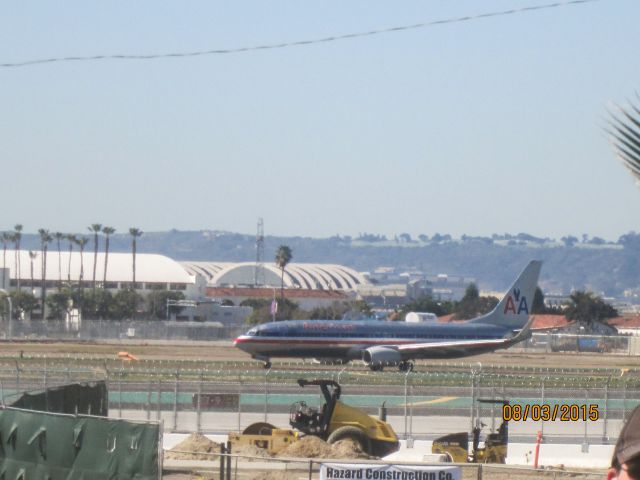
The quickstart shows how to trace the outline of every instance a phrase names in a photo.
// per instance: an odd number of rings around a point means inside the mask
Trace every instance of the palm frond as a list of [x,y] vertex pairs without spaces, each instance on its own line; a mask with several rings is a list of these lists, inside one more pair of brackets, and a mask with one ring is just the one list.
[[[618,111],[617,114],[610,113],[611,117],[608,123],[608,128],[605,129],[609,135],[616,155],[637,180],[640,181],[640,109],[630,101],[629,105],[625,107],[617,106]],[[636,93],[637,101],[640,101],[640,97]]]

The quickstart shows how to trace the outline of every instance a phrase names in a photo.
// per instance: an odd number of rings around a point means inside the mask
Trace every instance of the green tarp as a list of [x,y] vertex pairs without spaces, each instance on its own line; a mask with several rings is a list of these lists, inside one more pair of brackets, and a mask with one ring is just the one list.
[[[12,406],[0,410],[0,480],[105,480],[117,479],[154,480],[159,478],[158,454],[160,431],[160,425],[153,423],[138,423],[92,416],[22,410]],[[106,389],[103,383],[89,386],[72,385],[22,397],[17,403],[22,407],[39,408],[43,407],[62,412],[88,410],[101,410],[106,413],[106,403],[102,403],[106,397]]]
[[108,417],[108,394],[106,385],[104,381],[83,384],[71,384],[47,389],[42,391],[25,393],[15,402],[11,406],[16,408],[46,412],[77,414],[84,414]]

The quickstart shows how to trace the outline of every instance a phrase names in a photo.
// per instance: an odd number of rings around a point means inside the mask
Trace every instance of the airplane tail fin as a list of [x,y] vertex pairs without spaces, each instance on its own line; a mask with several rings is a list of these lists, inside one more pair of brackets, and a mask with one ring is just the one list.
[[469,321],[475,323],[485,323],[502,326],[514,329],[522,328],[528,322],[541,268],[542,262],[537,260],[533,260],[528,264],[502,299],[498,304],[493,311],[485,315]]

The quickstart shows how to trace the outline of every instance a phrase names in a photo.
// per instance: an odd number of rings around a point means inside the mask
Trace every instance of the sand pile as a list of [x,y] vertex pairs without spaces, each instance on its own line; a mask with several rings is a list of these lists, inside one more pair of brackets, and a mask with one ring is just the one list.
[[331,448],[329,444],[317,437],[313,436],[306,436],[288,446],[278,454],[279,457],[300,458],[330,458]]
[[353,459],[358,458],[365,459],[376,458],[369,455],[361,449],[359,444],[349,439],[344,439],[337,442],[331,445],[332,458],[341,459]]
[[317,437],[311,436],[306,436],[298,441],[293,443],[279,453],[277,457],[300,458],[324,458],[339,459],[362,458],[367,459],[371,457],[363,451],[357,443],[347,439],[339,441],[331,445]]
[[242,458],[243,461],[255,459],[256,460],[263,458],[271,458],[271,455],[265,449],[252,445],[242,444],[244,445],[233,445],[231,453],[234,454],[240,455],[244,457],[253,457],[252,459]]
[[220,445],[200,434],[194,433],[175,446],[169,451],[165,453],[165,458],[169,459],[186,460],[213,460],[219,457],[210,454],[220,452]]

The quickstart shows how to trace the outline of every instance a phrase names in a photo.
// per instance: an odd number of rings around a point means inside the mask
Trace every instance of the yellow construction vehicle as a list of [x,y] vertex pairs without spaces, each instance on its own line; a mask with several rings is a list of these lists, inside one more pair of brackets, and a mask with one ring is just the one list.
[[232,446],[232,451],[237,449],[240,445],[252,445],[265,450],[271,454],[277,454],[299,438],[299,433],[289,429],[278,429],[266,422],[259,422],[250,425],[241,433],[229,433],[228,438]]
[[[480,438],[482,427],[487,426],[477,418],[476,425],[472,431],[472,440],[471,451],[469,451],[469,436],[468,432],[453,433],[438,438],[433,441],[432,448],[432,453],[437,454],[445,454],[450,457],[452,462],[461,463],[505,463],[508,447],[508,421],[503,421],[497,431],[487,434],[484,440],[484,446],[480,447]],[[505,400],[491,399],[478,399],[477,402],[483,404],[495,404],[508,405],[509,401]]]
[[377,456],[384,456],[399,449],[399,443],[393,428],[385,421],[371,416],[356,408],[346,405],[339,400],[341,393],[341,386],[333,380],[311,380],[299,379],[297,383],[300,387],[311,386],[319,386],[326,402],[319,408],[309,406],[303,401],[294,403],[290,410],[290,425],[294,430],[277,428],[267,423],[258,423],[250,425],[240,434],[233,434],[229,436],[232,445],[251,444],[267,449],[270,453],[276,453],[305,435],[312,435],[321,438],[331,444],[340,440],[349,439],[358,444],[365,453]]

